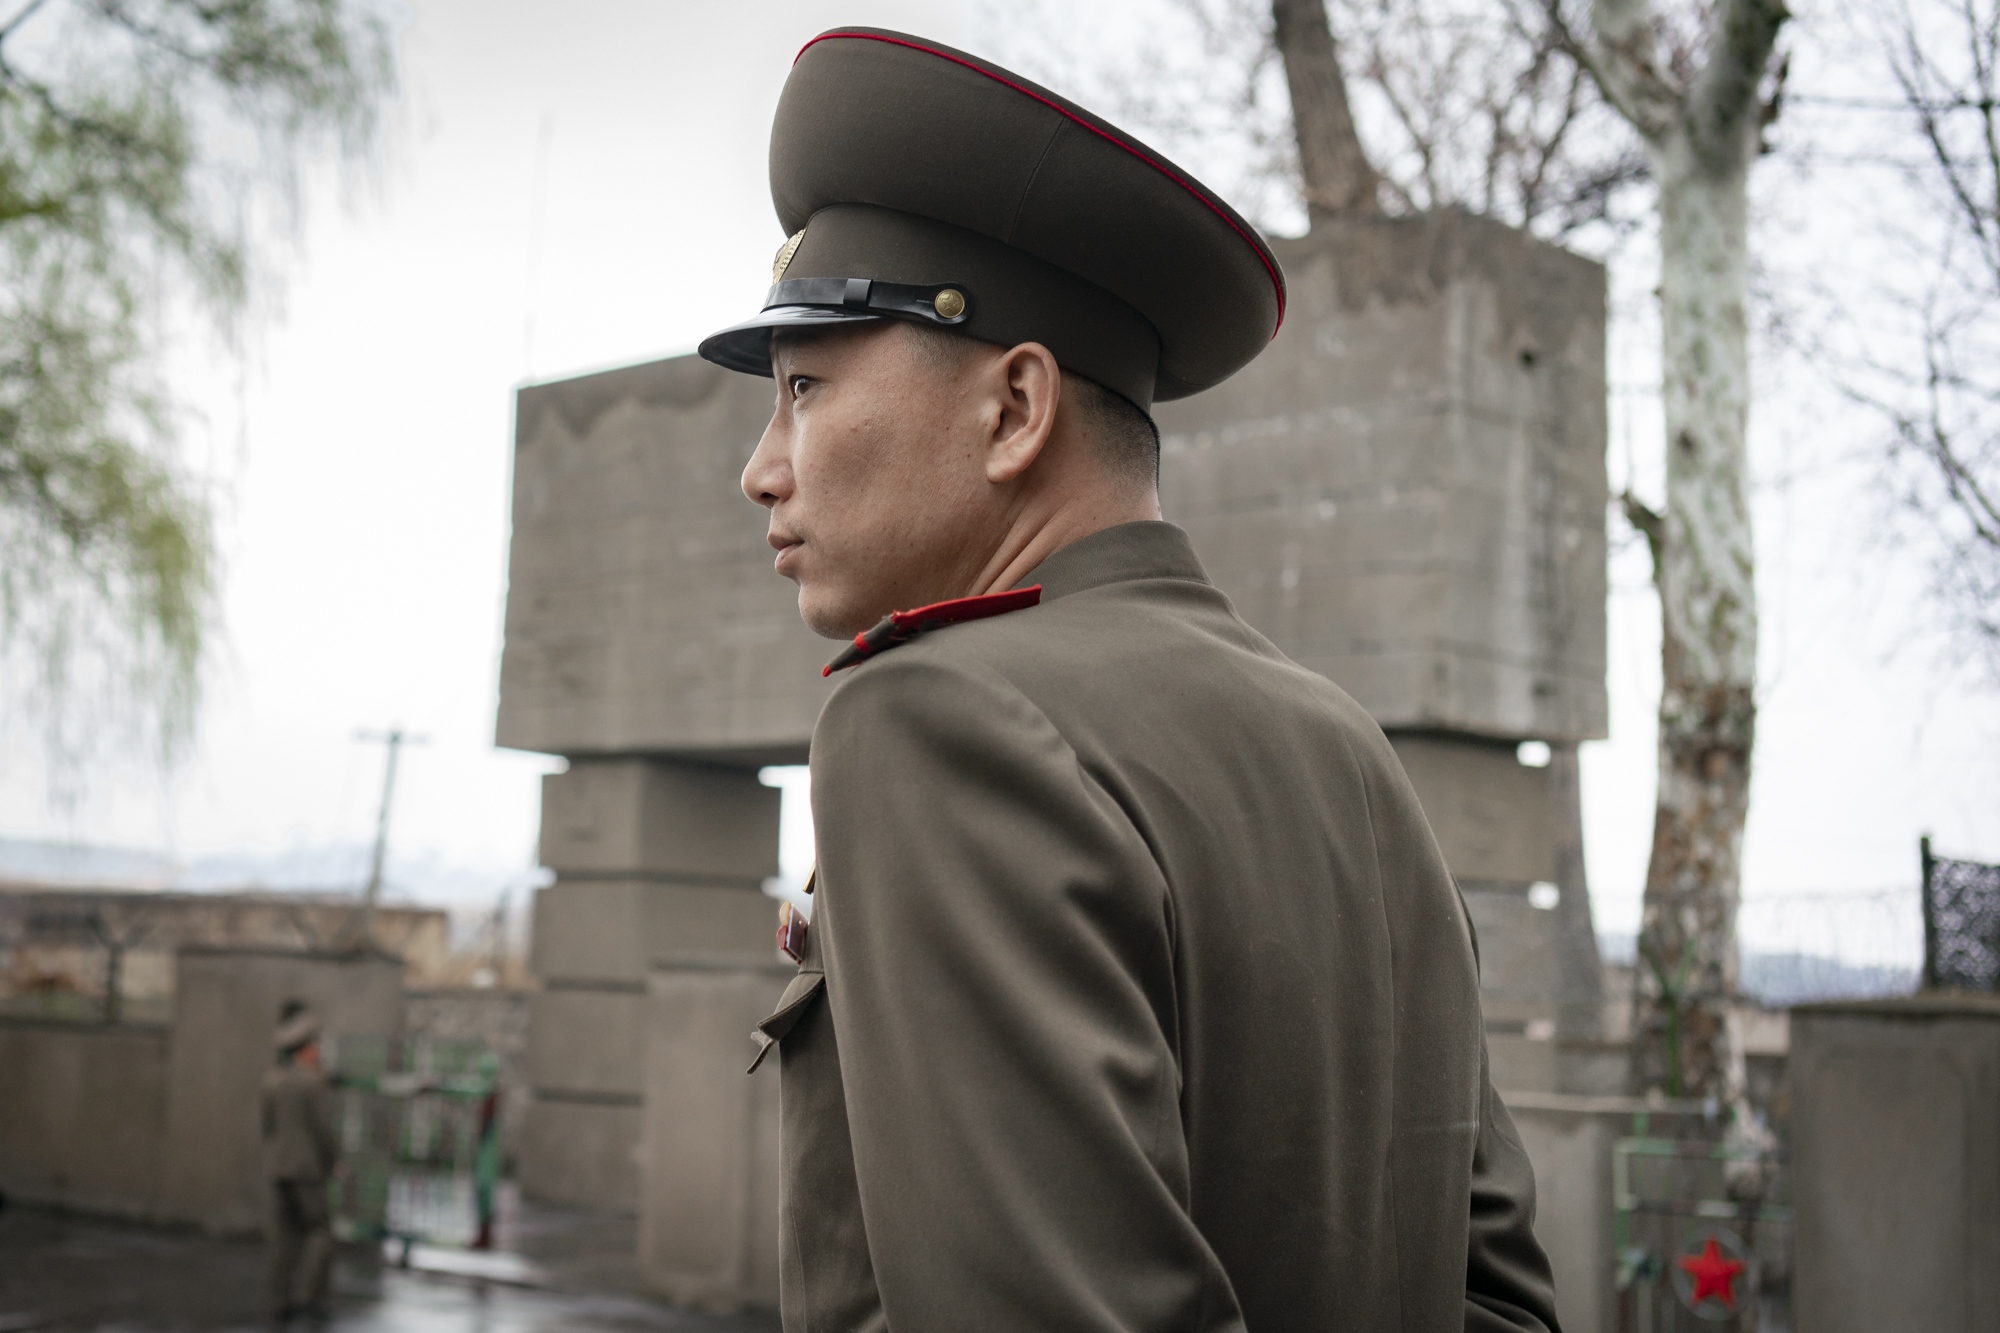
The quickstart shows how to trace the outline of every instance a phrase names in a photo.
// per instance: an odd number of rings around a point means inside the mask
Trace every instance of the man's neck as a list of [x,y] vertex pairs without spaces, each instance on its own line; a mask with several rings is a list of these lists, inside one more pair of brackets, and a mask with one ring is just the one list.
[[1109,528],[1140,521],[1159,521],[1162,517],[1157,491],[1148,486],[1141,495],[1125,491],[1074,498],[1046,513],[1021,513],[984,567],[967,595],[980,595],[1011,589],[1053,554],[1079,540]]

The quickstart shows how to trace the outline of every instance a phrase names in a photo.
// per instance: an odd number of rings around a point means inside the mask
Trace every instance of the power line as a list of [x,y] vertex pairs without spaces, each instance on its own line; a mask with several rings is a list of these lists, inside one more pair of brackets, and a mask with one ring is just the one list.
[[1936,102],[1856,97],[1841,97],[1787,92],[1782,98],[1783,102],[1851,109],[1900,112],[1917,111],[1944,112],[1958,110],[1975,110],[1991,114],[2000,104],[1994,99],[1954,99]]

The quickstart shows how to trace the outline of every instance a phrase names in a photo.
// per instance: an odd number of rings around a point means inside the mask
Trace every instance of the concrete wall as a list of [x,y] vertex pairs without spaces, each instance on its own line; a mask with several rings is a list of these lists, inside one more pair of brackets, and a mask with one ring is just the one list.
[[1512,738],[1587,739],[1605,735],[1605,505],[1604,278],[1601,266],[1485,219],[1451,213],[1321,227],[1311,237],[1274,242],[1292,293],[1285,325],[1269,350],[1230,380],[1201,396],[1161,406],[1163,510],[1187,529],[1208,570],[1249,621],[1298,662],[1337,681],[1386,728],[1438,728]]
[[800,762],[827,686],[818,673],[830,650],[798,621],[793,586],[772,574],[763,513],[739,496],[738,478],[771,414],[771,382],[726,371],[689,356],[523,389],[517,401],[512,535],[497,739],[502,746],[570,755],[651,751],[759,762]]
[[165,1120],[169,1033],[165,1026],[88,1024],[0,1019],[0,1193],[16,1200],[137,1218],[154,1215],[160,1167],[166,1155]]
[[1796,1219],[1795,1298],[1799,1328],[1816,1333],[1871,1333],[1890,1328],[1956,1333],[2000,1328],[2000,997],[1943,994],[1873,1002],[1806,1006],[1791,1010],[1790,1097]]
[[700,966],[761,967],[773,960],[776,904],[760,892],[761,881],[776,874],[780,793],[757,782],[754,771],[699,764],[620,758],[576,760],[567,772],[544,779],[542,862],[557,871],[557,881],[536,896],[531,965],[543,986],[531,999],[524,1069],[534,1097],[526,1108],[518,1158],[521,1186],[531,1197],[555,1203],[630,1211],[641,1210],[639,1152],[645,1123],[646,977],[656,961],[684,960]]
[[[1506,738],[1579,739],[1604,736],[1605,449],[1603,268],[1488,221],[1456,215],[1346,225],[1276,246],[1291,281],[1291,312],[1274,345],[1245,371],[1206,395],[1161,406],[1163,505],[1249,620],[1297,660],[1336,679],[1386,727],[1442,729]],[[817,672],[831,650],[798,622],[792,585],[771,575],[763,514],[736,494],[737,478],[769,417],[772,385],[683,357],[521,390],[517,410],[513,532],[497,735],[500,745],[570,755],[656,753],[754,763],[800,761],[827,686]]]
[[[0,1012],[27,1013],[46,1008],[52,1017],[97,1017],[102,1011],[109,956],[99,933],[135,942],[123,952],[120,967],[121,1016],[128,1021],[170,1021],[174,991],[176,951],[188,947],[314,950],[336,947],[356,922],[358,907],[352,894],[187,893],[16,886],[0,887]],[[384,907],[376,913],[374,936],[379,945],[403,959],[411,986],[447,984],[451,963],[449,914],[439,909]]]
[[638,1256],[642,1278],[651,1289],[674,1302],[729,1312],[747,1306],[776,1307],[778,1299],[779,1179],[779,1089],[775,1059],[747,1078],[743,1072],[754,1050],[748,1035],[776,1003],[794,969],[788,964],[704,965],[684,957],[655,967],[649,977],[645,1032],[645,1093]]
[[1534,1166],[1537,1188],[1536,1235],[1549,1255],[1554,1273],[1559,1320],[1564,1333],[1617,1333],[1611,1149],[1618,1139],[1633,1136],[1642,1122],[1649,1134],[1670,1137],[1699,1123],[1698,1107],[1684,1103],[1663,1106],[1635,1098],[1516,1092],[1504,1096],[1522,1143]]
[[157,1210],[161,1216],[220,1232],[248,1232],[262,1227],[265,1205],[259,1113],[261,1078],[276,1058],[270,1040],[283,1004],[302,999],[320,1016],[325,1036],[400,1034],[403,1018],[403,965],[387,957],[248,950],[184,950],[178,957],[176,999],[167,1078],[165,1151]]

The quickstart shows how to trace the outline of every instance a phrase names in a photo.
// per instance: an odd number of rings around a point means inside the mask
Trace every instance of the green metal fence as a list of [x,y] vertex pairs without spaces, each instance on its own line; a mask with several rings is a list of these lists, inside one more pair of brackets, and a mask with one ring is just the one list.
[[1789,1333],[1792,1227],[1789,1170],[1781,1155],[1740,1150],[1709,1141],[1632,1137],[1615,1142],[1612,1156],[1619,1328],[1622,1333]]
[[496,1192],[500,1171],[498,1059],[479,1042],[431,1039],[397,1042],[388,1038],[346,1036],[331,1044],[329,1064],[334,1084],[335,1128],[345,1169],[332,1185],[335,1234],[346,1240],[401,1240],[406,1247],[415,1242],[485,1249],[491,1247]]

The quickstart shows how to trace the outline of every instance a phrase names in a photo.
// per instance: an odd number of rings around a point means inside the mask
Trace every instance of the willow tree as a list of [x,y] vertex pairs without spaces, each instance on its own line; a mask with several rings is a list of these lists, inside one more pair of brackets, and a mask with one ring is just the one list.
[[205,642],[214,624],[217,569],[210,495],[180,460],[177,405],[163,383],[164,330],[201,311],[226,335],[235,333],[259,271],[252,245],[260,203],[296,204],[297,162],[327,146],[354,158],[370,145],[378,102],[392,84],[388,42],[379,22],[347,0],[26,0],[0,21],[0,692],[0,728],[39,722],[54,771],[74,773],[80,745],[107,721],[132,723],[172,755],[186,740],[195,711]]
[[1739,970],[1735,928],[1756,725],[1757,620],[1747,441],[1751,388],[1749,354],[1749,177],[1778,104],[1785,68],[1774,52],[1787,13],[1781,0],[1724,0],[1698,9],[1682,28],[1646,0],[1595,0],[1580,18],[1566,12],[1562,0],[1545,0],[1550,28],[1646,144],[1658,201],[1662,394],[1667,458],[1664,506],[1655,511],[1627,493],[1625,511],[1649,541],[1661,611],[1663,683],[1658,715],[1658,780],[1653,843],[1644,891],[1634,1029],[1634,1079],[1639,1088],[1740,1103],[1744,1080],[1740,1030],[1732,1015]]

